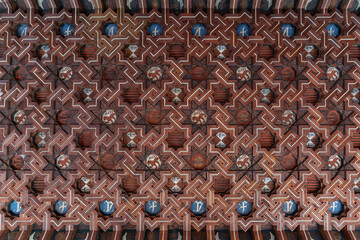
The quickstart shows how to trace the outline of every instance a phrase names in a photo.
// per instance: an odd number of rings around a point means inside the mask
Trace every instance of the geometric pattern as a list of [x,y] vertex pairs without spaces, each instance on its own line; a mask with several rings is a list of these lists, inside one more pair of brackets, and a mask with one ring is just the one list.
[[[360,147],[360,93],[360,32],[359,1],[282,1],[204,1],[86,0],[0,0],[0,239],[164,239],[359,239]],[[252,211],[247,217],[236,212],[238,204],[246,200],[252,204]],[[206,213],[200,216],[192,212],[191,206],[196,200],[206,203]],[[64,215],[55,214],[54,204],[57,200],[65,201],[70,210]],[[248,23],[252,32],[246,39],[238,35],[236,28],[240,23]],[[159,214],[151,216],[145,206],[151,199],[157,201],[161,209]],[[294,215],[286,215],[283,210],[284,204],[292,199],[299,207]],[[202,22],[207,28],[207,35],[200,37],[193,35],[191,27]],[[291,22],[295,27],[295,36],[284,37],[280,26]],[[336,199],[344,204],[341,215],[332,215],[329,210]],[[75,26],[71,36],[60,35],[61,23],[69,23]],[[341,28],[339,37],[329,36],[326,26],[330,23],[336,24]],[[19,216],[12,215],[8,205],[13,201],[18,201],[23,209]],[[162,33],[155,37],[148,33],[149,25],[155,22],[162,26]],[[99,205],[106,200],[112,202],[115,212],[107,216]],[[115,23],[118,27],[116,34],[109,37],[104,32],[107,23]],[[17,36],[18,25],[25,23],[30,27],[25,36]],[[241,80],[240,66],[250,71],[251,77],[246,81]],[[225,45],[224,58],[219,57],[218,45]],[[328,80],[336,71],[340,73],[337,80]]]

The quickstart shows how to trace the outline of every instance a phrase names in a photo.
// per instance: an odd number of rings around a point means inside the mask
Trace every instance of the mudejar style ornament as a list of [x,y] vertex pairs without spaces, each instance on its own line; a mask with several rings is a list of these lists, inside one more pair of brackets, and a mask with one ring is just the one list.
[[287,154],[289,155],[284,156],[281,161],[281,164],[285,170],[291,170],[295,168],[297,164],[296,163],[296,158],[291,154]]
[[200,23],[196,23],[192,28],[192,34],[197,37],[201,37],[207,34],[207,28],[204,24]]
[[146,75],[147,79],[148,79],[154,82],[161,80],[163,73],[162,69],[161,68],[157,66],[152,66],[154,67],[150,67],[147,71]]
[[126,147],[130,149],[133,148],[137,147],[137,145],[140,140],[140,139],[137,134],[138,133],[131,131],[129,131],[123,134],[123,142]]
[[206,203],[202,201],[198,200],[197,200],[192,203],[191,204],[191,212],[195,215],[199,216],[203,215],[206,211]]
[[152,37],[156,37],[161,35],[162,34],[162,30],[163,30],[161,25],[157,23],[152,23],[148,28],[148,34],[152,36]]
[[118,26],[116,24],[112,23],[109,23],[105,25],[104,30],[104,34],[108,37],[110,37],[116,35],[118,30]]
[[43,44],[41,45],[36,49],[37,53],[37,55],[41,60],[43,59],[47,59],[49,56],[50,48],[47,44]]
[[250,156],[246,154],[243,154],[239,156],[236,161],[236,166],[237,166],[239,170],[246,170],[250,168],[251,164],[251,160]]
[[206,70],[202,67],[195,67],[190,73],[191,76],[193,80],[195,80],[199,82],[205,81],[207,78],[208,74]]
[[149,154],[151,155],[147,156],[146,161],[145,163],[148,168],[152,170],[157,170],[161,168],[162,162],[160,158],[157,154]]
[[205,168],[207,164],[207,160],[206,156],[200,153],[198,153],[193,155],[192,154],[190,161],[190,165],[196,170],[200,170]]
[[48,186],[45,183],[43,178],[37,177],[31,182],[31,188],[37,193],[43,193],[45,189]]
[[306,52],[305,58],[306,57],[308,59],[314,60],[315,59],[318,57],[319,50],[318,49],[315,45],[306,45],[304,48],[304,49]]
[[34,97],[36,101],[40,104],[46,102],[48,97],[51,93],[47,87],[44,87],[42,86],[38,88],[34,91]]
[[67,211],[68,213],[69,208],[67,204],[67,202],[60,200],[59,200],[55,202],[54,207],[54,212],[55,210],[56,214],[61,215],[66,215]]
[[331,155],[328,160],[328,166],[330,170],[334,170],[339,169],[342,165],[342,160],[340,156],[335,154],[336,155]]
[[14,77],[17,81],[21,81],[26,80],[28,73],[28,72],[25,67],[16,67],[13,72],[14,72]]
[[214,178],[213,190],[214,189],[216,193],[221,194],[225,193],[229,190],[230,186],[230,179],[226,178],[225,178],[222,176]]
[[274,54],[275,52],[273,47],[269,45],[265,44],[259,47],[259,54],[260,58],[265,58],[263,59],[269,60],[274,57]]
[[355,193],[360,193],[360,178],[355,178],[353,181],[353,188]]
[[105,80],[110,81],[116,80],[117,76],[118,76],[118,72],[116,68],[116,67],[112,66],[114,67],[108,67],[103,70],[103,76]]
[[250,26],[246,23],[242,23],[237,26],[237,32],[238,36],[240,36],[244,38],[249,37],[247,36],[251,35],[251,30]]
[[80,49],[80,53],[84,58],[86,60],[90,58],[95,58],[95,53],[97,49],[94,45],[91,44],[87,44],[83,46]]
[[117,163],[115,156],[111,154],[108,153],[106,154],[105,155],[101,157],[101,166],[106,170],[110,170],[114,169]]
[[291,110],[285,110],[281,117],[282,124],[286,126],[293,125],[296,121],[296,114]]
[[37,132],[33,137],[33,144],[38,148],[44,148],[46,145],[46,138],[47,136],[45,132]]
[[306,147],[310,148],[314,148],[318,146],[320,142],[320,137],[314,132],[310,132],[305,136],[307,136]]
[[17,170],[21,170],[22,169],[24,165],[24,161],[25,155],[20,155],[16,154],[10,158],[10,165],[13,169]]
[[93,89],[89,88],[84,88],[80,90],[79,95],[80,100],[85,104],[92,101],[92,97],[90,96],[92,96],[94,92]]
[[291,37],[294,36],[295,32],[295,28],[294,25],[287,23],[285,25],[284,23],[281,27],[281,31],[283,35],[283,36],[287,37]]
[[224,104],[230,101],[231,94],[229,92],[226,88],[219,87],[214,90],[214,94],[213,95],[215,102],[219,102],[220,104]]
[[196,125],[205,125],[207,122],[208,117],[206,113],[202,110],[195,110],[191,115],[191,122]]
[[265,88],[260,90],[261,97],[260,101],[263,103],[269,104],[273,103],[275,99],[275,95],[273,91],[272,90],[268,88]]
[[122,181],[122,186],[124,190],[128,193],[135,193],[137,190],[139,186],[138,179],[136,177],[128,176],[129,177],[125,177]]
[[81,177],[77,182],[77,188],[78,188],[80,192],[85,193],[90,193],[91,190],[93,186],[93,184],[92,180],[86,177]]
[[173,177],[169,179],[168,182],[167,186],[172,193],[177,193],[181,192],[184,187],[185,187],[185,183],[184,182],[181,178],[177,177]]
[[21,215],[20,214],[23,210],[23,209],[20,202],[18,201],[13,200],[13,202],[12,200],[8,206],[8,210],[10,214],[17,216]]
[[182,88],[175,87],[171,89],[167,94],[169,101],[174,102],[176,104],[184,101],[186,94]]
[[168,137],[166,139],[167,142],[169,147],[174,148],[176,151],[178,148],[182,148],[184,144],[186,141],[186,139],[183,132],[179,131],[176,131],[168,133]]
[[284,202],[283,209],[282,209],[285,214],[288,215],[293,215],[298,211],[298,207],[297,203],[293,200],[288,201]]
[[336,81],[340,78],[341,74],[340,70],[336,67],[329,67],[326,72],[326,74],[327,78],[331,81]]
[[304,101],[313,105],[316,105],[320,98],[320,94],[318,90],[314,88],[305,88],[304,91],[303,98],[304,96]]
[[71,79],[73,75],[73,71],[69,66],[66,66],[62,67],[59,71],[59,78],[64,81],[67,81]]
[[251,70],[247,67],[239,67],[236,72],[237,79],[244,82],[247,81],[249,81],[251,79],[252,73],[251,75]]
[[132,59],[136,58],[139,50],[139,48],[137,44],[129,44],[125,47],[124,51],[125,53],[125,57],[129,57],[127,58]]
[[340,113],[337,111],[329,111],[327,115],[327,120],[330,125],[337,125],[342,121],[342,117],[341,113]]
[[246,201],[243,201],[239,203],[238,203],[237,207],[237,211],[240,215],[244,216],[248,216],[251,213],[252,209],[252,205],[249,201],[245,200]]
[[72,31],[74,30],[74,26],[68,23],[63,23],[62,25],[61,23],[60,30],[60,34],[64,37],[68,37],[72,35]]
[[15,27],[17,36],[20,37],[26,36],[29,29],[29,26],[27,24],[21,23],[23,24],[19,24]]
[[159,125],[163,119],[164,118],[161,112],[161,110],[153,109],[146,115],[146,117],[147,123],[151,125]]
[[220,44],[216,46],[214,50],[214,56],[220,59],[224,59],[228,57],[229,57],[229,51],[228,47],[224,44]]
[[237,123],[242,126],[244,126],[249,125],[249,124],[251,121],[251,115],[248,111],[242,110],[240,112],[239,110],[236,116]]
[[230,138],[229,134],[228,134],[224,132],[219,132],[214,136],[213,141],[214,142],[216,147],[219,148],[223,149],[229,146],[230,142]]
[[312,174],[306,178],[305,183],[305,188],[307,191],[307,193],[316,193],[320,190],[321,186],[321,183],[319,179],[313,174]]
[[264,193],[270,193],[274,190],[275,186],[275,183],[273,179],[269,177],[267,177],[262,179],[259,185],[260,185],[261,192]]
[[103,123],[107,124],[108,125],[114,124],[116,122],[117,116],[115,111],[111,109],[107,110],[102,114],[102,119]]
[[67,155],[61,154],[60,155],[56,157],[56,166],[61,169],[68,169],[70,166],[71,162],[70,158]]
[[180,58],[185,56],[186,51],[185,47],[181,44],[175,44],[171,45],[169,49],[168,48],[169,57],[174,57],[176,59]]
[[270,131],[266,130],[261,134],[261,136],[259,140],[260,146],[269,150],[270,149],[274,147],[275,147],[275,138],[273,134]]
[[334,23],[331,23],[326,26],[326,30],[329,36],[335,37],[335,38],[339,36],[340,34],[340,29],[339,25]]
[[344,210],[344,206],[342,202],[338,200],[334,201],[333,201],[330,203],[329,212],[334,215],[340,215]]
[[296,74],[293,68],[290,67],[286,67],[281,70],[280,74],[282,78],[282,80],[289,81],[295,80],[294,79]]
[[19,110],[15,111],[12,115],[12,120],[15,124],[22,125],[25,123],[27,117],[24,111],[22,110]]
[[360,88],[352,88],[351,94],[352,98],[352,101],[356,103],[359,103],[360,101]]
[[72,116],[71,112],[68,110],[62,109],[64,110],[61,110],[57,113],[56,118],[57,120],[60,125],[66,125],[70,124],[71,120],[71,116]]
[[124,101],[130,104],[132,104],[138,102],[140,98],[141,94],[139,89],[137,88],[129,88],[125,90],[123,95]]
[[114,213],[115,211],[115,207],[113,202],[111,201],[105,200],[101,202],[100,205],[99,209],[102,214],[110,216],[108,215],[110,215]]
[[157,201],[153,200],[148,201],[145,205],[145,209],[146,211],[149,215],[156,215],[160,213],[161,209],[160,205]]
[[89,148],[91,147],[94,140],[94,137],[92,132],[90,131],[84,130],[86,131],[84,131],[79,135],[78,140],[78,144],[83,148]]

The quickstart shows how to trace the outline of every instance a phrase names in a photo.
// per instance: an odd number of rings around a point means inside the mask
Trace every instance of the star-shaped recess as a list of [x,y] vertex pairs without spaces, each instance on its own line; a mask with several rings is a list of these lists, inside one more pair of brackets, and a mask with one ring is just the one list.
[[305,80],[308,78],[303,75],[303,71],[307,68],[305,67],[307,66],[299,64],[299,62],[297,58],[290,60],[285,57],[284,56],[280,66],[274,66],[274,67],[277,71],[277,73],[274,78],[274,80],[281,83],[282,85],[282,90],[283,88],[285,93],[289,86],[292,86],[297,87],[298,83],[298,80]]
[[216,111],[214,110],[209,109],[208,102],[206,101],[199,105],[195,101],[191,101],[191,109],[183,109],[183,112],[187,117],[183,122],[184,125],[191,125],[192,134],[199,130],[205,133],[206,135],[208,126],[211,125],[216,125],[216,123],[212,118]]
[[254,155],[253,147],[248,149],[249,150],[245,150],[241,148],[240,147],[238,151],[236,154],[232,154],[228,156],[229,158],[233,163],[229,169],[230,172],[234,172],[238,173],[238,179],[240,179],[245,176],[249,177],[251,180],[253,177],[253,171],[262,171],[264,170],[260,167],[256,165],[262,157]]
[[98,65],[92,66],[96,71],[94,76],[91,78],[101,80],[100,83],[100,87],[102,88],[109,87],[113,89],[117,89],[116,83],[120,80],[125,80],[125,76],[123,74],[125,66],[118,63],[115,58],[108,59],[104,58],[102,58],[102,60],[101,65]]
[[22,176],[23,173],[29,172],[31,171],[29,167],[27,166],[26,162],[28,162],[30,157],[31,156],[25,155],[23,153],[23,147],[20,147],[16,150],[9,147],[6,147],[4,152],[0,156],[0,173],[4,172],[6,173],[6,177],[7,179],[13,176],[20,180]]
[[201,86],[205,89],[209,88],[208,87],[208,80],[216,80],[216,78],[213,74],[212,71],[218,66],[208,61],[207,57],[200,59],[193,57],[191,57],[191,64],[189,65],[183,65],[183,66],[186,71],[186,75],[182,79],[191,81],[191,88],[195,88],[197,86]]
[[186,162],[187,164],[183,167],[182,171],[190,171],[192,180],[196,178],[198,176],[202,177],[205,180],[207,180],[207,172],[210,171],[217,171],[217,168],[214,166],[213,161],[218,157],[214,154],[210,153],[209,154],[208,147],[203,147],[205,148],[200,149],[193,147],[191,147],[191,154],[189,155],[184,155],[183,158]]
[[327,105],[327,110],[320,110],[320,111],[324,116],[324,117],[320,123],[322,126],[326,125],[326,127],[330,129],[331,134],[335,132],[335,131],[339,131],[344,134],[346,134],[346,126],[351,125],[353,125],[353,121],[350,119],[353,117],[354,111],[350,110],[347,110],[344,102],[334,103],[336,102],[330,101],[329,101]]
[[120,154],[116,151],[114,146],[110,148],[107,148],[102,145],[99,149],[99,155],[94,156],[90,156],[91,159],[93,163],[91,167],[90,166],[90,170],[98,171],[99,180],[100,179],[105,176],[107,176],[111,178],[112,179],[116,179],[116,175],[123,172],[123,170],[121,167],[121,160],[122,160],[124,156]]
[[167,115],[170,110],[163,109],[160,101],[155,104],[150,103],[152,102],[146,101],[145,103],[145,107],[141,108],[140,110],[136,110],[141,117],[138,120],[135,124],[138,125],[144,125],[145,127],[145,132],[146,134],[153,129],[159,133],[160,135],[161,131],[162,125],[169,125],[169,121],[167,120],[165,116]]
[[306,125],[308,124],[305,119],[305,117],[308,113],[308,110],[305,108],[299,108],[299,102],[296,102],[292,104],[290,104],[285,101],[282,104],[281,110],[274,111],[276,112],[277,120],[275,121],[275,125],[284,129],[284,135],[286,135],[290,130],[293,134],[298,132],[298,127],[301,125]]
[[161,176],[161,172],[165,171],[169,171],[169,168],[166,162],[169,157],[170,156],[162,152],[162,147],[160,146],[153,150],[148,147],[145,147],[145,151],[143,153],[136,156],[139,162],[135,168],[136,171],[141,171],[145,173],[145,178],[147,179],[153,175],[160,180]]
[[26,63],[25,58],[24,58],[19,61],[18,62],[15,58],[11,58],[11,65],[1,65],[2,69],[0,69],[0,75],[4,71],[3,75],[0,79],[3,80],[8,80],[9,82],[9,89],[11,89],[16,85],[18,85],[20,89],[22,89],[26,88],[26,82],[31,81],[35,79],[31,72],[34,66],[33,64]]
[[[329,87],[330,89],[336,86],[340,86],[344,88],[346,88],[346,80],[353,80],[353,77],[348,74],[350,71],[354,66],[351,64],[345,64],[344,62],[344,58],[341,58],[337,60],[334,60],[330,57],[328,61],[327,60],[327,65],[321,66],[320,67],[324,73],[320,78],[320,80],[327,81],[325,82],[329,83]],[[335,67],[339,72],[340,74],[337,80],[333,81],[330,80],[328,75],[327,74],[327,70],[332,67]]]
[[233,95],[230,90],[230,88],[225,87],[221,84],[217,84],[216,86],[211,89],[214,91],[212,95],[215,103],[218,103],[222,105],[229,104]]
[[60,150],[57,146],[53,146],[53,153],[50,155],[44,155],[43,158],[47,161],[46,166],[42,169],[47,172],[47,171],[52,173],[52,178],[54,179],[59,176],[61,176],[65,179],[67,179],[68,172],[74,173],[77,172],[75,161],[78,159],[78,154],[70,151],[68,146]]
[[[145,82],[146,89],[147,88],[154,84],[160,89],[161,89],[162,84],[162,80],[171,80],[171,77],[167,74],[167,70],[170,68],[170,64],[164,64],[163,61],[163,57],[159,57],[156,59],[150,58],[148,55],[146,58],[146,63],[144,64],[138,64],[136,65],[139,69],[141,72],[137,79],[142,80]],[[157,77],[152,78],[153,80],[149,79],[148,74],[148,70],[150,69],[157,70],[159,75],[155,76]]]
[[[16,105],[14,105],[12,101],[9,101],[6,109],[1,109],[0,114],[0,125],[5,125],[8,127],[8,131],[10,132],[15,129],[21,133],[26,129],[26,127],[32,126],[32,122],[30,121],[28,117],[32,112],[32,110],[25,109],[25,102],[23,101],[21,102]],[[16,114],[20,114],[21,115],[16,115]]]
[[104,104],[100,104],[99,108],[89,111],[89,112],[92,116],[90,117],[94,117],[92,122],[90,124],[94,126],[99,126],[100,128],[100,133],[101,135],[103,131],[109,130],[113,133],[117,132],[116,131],[117,126],[120,126],[125,124],[126,122],[124,118],[122,117],[125,111],[124,107],[116,107],[116,103],[112,101],[111,105],[107,106]]
[[289,149],[285,147],[282,152],[279,156],[275,156],[279,163],[274,166],[274,170],[282,174],[285,180],[292,176],[299,178],[300,176],[300,171],[307,171],[309,170],[305,164],[303,164],[307,161],[307,156],[299,154],[299,148],[297,147],[294,149]]
[[229,125],[236,125],[238,129],[238,134],[239,134],[245,130],[249,131],[251,134],[253,130],[252,126],[255,125],[260,125],[262,124],[260,120],[258,119],[259,115],[263,112],[260,110],[253,110],[253,103],[251,102],[245,105],[238,101],[235,102],[235,107],[228,108],[228,111],[232,116],[231,120],[229,121]]
[[[53,88],[55,89],[60,86],[64,86],[67,90],[72,88],[71,82],[77,79],[77,80],[82,78],[78,74],[78,72],[77,72],[80,65],[79,62],[75,62],[73,61],[73,57],[68,57],[64,60],[60,58],[56,57],[55,63],[53,64],[48,64],[47,67],[50,72],[46,79],[46,82],[50,82],[54,84]],[[60,73],[63,68],[65,67],[69,68],[68,69],[67,74],[63,75],[68,78],[68,80],[60,77]]]
[[54,107],[52,109],[48,109],[45,111],[43,111],[43,114],[49,118],[45,121],[44,125],[49,126],[53,126],[54,134],[59,131],[64,131],[67,135],[71,130],[72,126],[76,126],[79,125],[76,119],[78,111],[76,108],[73,108],[71,102],[68,102],[63,105],[62,106],[59,102],[55,101],[54,103]]
[[[246,60],[242,60],[239,56],[236,61],[236,65],[230,65],[229,67],[232,71],[232,73],[230,77],[229,76],[229,81],[232,81],[236,83],[237,89],[239,89],[245,85],[249,86],[250,88],[252,85],[254,80],[262,80],[261,76],[259,74],[259,70],[263,67],[260,65],[256,65],[252,57]],[[242,82],[239,78],[238,80],[237,72],[240,67],[244,67],[248,68],[251,72],[251,76],[249,80],[243,81]]]
[[[355,170],[351,164],[352,161],[357,161],[356,157],[347,154],[345,148],[340,148],[342,149],[337,150],[332,147],[331,146],[329,153],[330,154],[323,155],[321,156],[322,162],[326,163],[322,167],[321,171],[330,171],[331,180],[332,179],[333,179],[338,176],[339,176],[344,179],[348,178],[347,177],[347,172],[350,171],[355,172]],[[335,158],[339,158],[340,160],[340,166],[339,166],[335,164],[336,162]]]

